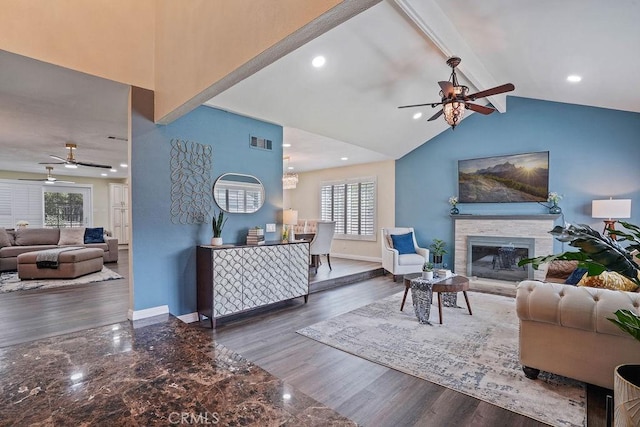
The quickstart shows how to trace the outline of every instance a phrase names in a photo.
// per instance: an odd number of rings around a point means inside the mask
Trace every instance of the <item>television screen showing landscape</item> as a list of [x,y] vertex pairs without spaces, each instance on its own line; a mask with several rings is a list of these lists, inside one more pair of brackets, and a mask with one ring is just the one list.
[[549,151],[464,160],[458,160],[458,197],[460,203],[492,203],[515,202],[532,202],[547,201],[548,191]]

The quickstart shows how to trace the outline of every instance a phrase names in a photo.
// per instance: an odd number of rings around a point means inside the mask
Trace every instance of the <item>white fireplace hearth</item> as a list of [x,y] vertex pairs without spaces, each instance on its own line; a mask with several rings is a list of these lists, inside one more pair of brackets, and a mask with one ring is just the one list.
[[[529,270],[525,277],[520,277],[515,281],[509,274],[505,274],[503,280],[493,278],[483,279],[476,276],[471,270],[470,247],[469,240],[492,242],[490,241],[501,242],[505,245],[509,245],[509,239],[516,243],[511,243],[517,247],[526,246],[528,251],[530,257],[549,255],[553,253],[553,237],[549,233],[559,215],[541,214],[543,215],[451,215],[454,222],[454,272],[468,277],[473,281],[484,280],[507,283],[511,285],[520,280],[531,278],[535,280],[543,280],[545,275],[544,270]],[[498,256],[495,270],[505,267]],[[525,246],[520,242],[527,242]]]

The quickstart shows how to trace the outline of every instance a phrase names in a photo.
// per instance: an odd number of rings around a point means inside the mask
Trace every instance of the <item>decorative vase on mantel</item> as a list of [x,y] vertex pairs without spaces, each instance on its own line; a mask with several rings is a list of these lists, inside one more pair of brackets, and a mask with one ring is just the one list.
[[455,205],[451,208],[450,213],[450,214],[455,215],[459,214],[459,210]]
[[223,239],[220,237],[212,237],[211,242],[211,246],[221,246],[223,243]]
[[558,214],[562,213],[562,211],[560,207],[554,202],[553,201],[553,205],[549,208],[549,213],[552,214]]

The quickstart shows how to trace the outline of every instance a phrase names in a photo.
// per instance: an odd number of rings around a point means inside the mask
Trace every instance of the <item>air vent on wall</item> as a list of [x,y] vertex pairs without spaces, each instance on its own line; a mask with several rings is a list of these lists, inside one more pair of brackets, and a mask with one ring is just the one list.
[[250,140],[250,144],[252,147],[267,150],[272,150],[272,141],[267,139],[251,136]]

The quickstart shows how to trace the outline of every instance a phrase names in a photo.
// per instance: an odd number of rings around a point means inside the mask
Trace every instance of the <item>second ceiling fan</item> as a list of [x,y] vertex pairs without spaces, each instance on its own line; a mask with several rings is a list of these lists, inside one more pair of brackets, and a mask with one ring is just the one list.
[[55,155],[50,155],[51,158],[61,161],[56,163],[52,162],[42,162],[39,164],[62,164],[66,167],[71,168],[76,168],[79,166],[93,167],[100,168],[111,169],[113,166],[88,162],[84,162],[76,160],[73,150],[77,148],[77,145],[74,143],[66,143],[65,146],[69,151],[66,159]]
[[420,104],[406,105],[397,108],[407,108],[425,106],[429,105],[433,108],[441,104],[443,108],[427,120],[432,121],[444,114],[446,122],[454,129],[463,117],[466,109],[471,110],[486,115],[491,114],[496,109],[472,103],[468,101],[475,101],[476,99],[499,94],[515,90],[515,85],[509,83],[489,89],[472,94],[468,94],[469,87],[458,84],[456,73],[456,68],[462,60],[458,57],[452,57],[447,60],[447,64],[452,68],[452,72],[449,81],[439,81],[441,101]]

